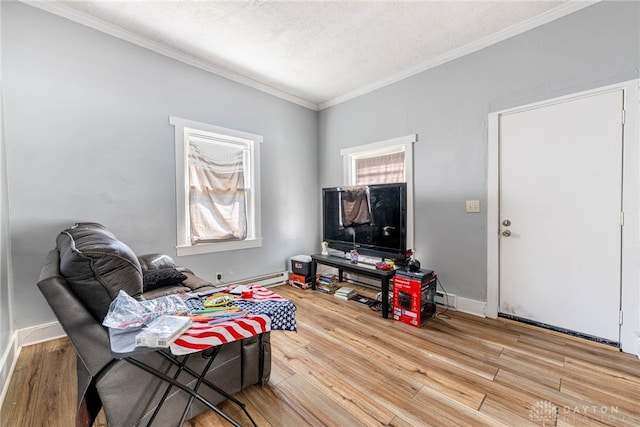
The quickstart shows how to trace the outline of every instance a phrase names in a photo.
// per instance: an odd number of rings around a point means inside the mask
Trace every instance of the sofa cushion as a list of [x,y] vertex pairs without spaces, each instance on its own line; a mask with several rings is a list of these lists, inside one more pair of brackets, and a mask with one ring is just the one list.
[[147,292],[161,287],[178,285],[188,278],[179,271],[174,268],[162,268],[158,269],[143,270],[143,292]]
[[95,223],[79,223],[59,234],[56,241],[58,250],[60,254],[60,271],[67,281],[71,289],[86,306],[96,319],[102,322],[111,302],[121,289],[138,300],[143,290],[142,272],[138,259],[132,250],[102,225]]

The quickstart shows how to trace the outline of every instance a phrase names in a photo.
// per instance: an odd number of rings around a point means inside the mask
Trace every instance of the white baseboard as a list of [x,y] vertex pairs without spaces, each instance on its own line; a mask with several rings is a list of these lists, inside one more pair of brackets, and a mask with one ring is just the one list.
[[18,337],[18,345],[22,347],[64,337],[66,334],[58,321],[52,322],[43,324],[21,329],[17,331]]
[[16,331],[12,336],[8,346],[0,359],[0,407],[2,407],[14,369],[18,359],[21,347],[18,344],[18,334]]
[[486,317],[487,303],[484,301],[480,301],[466,298],[458,296],[457,301],[457,306],[456,310],[481,317]]

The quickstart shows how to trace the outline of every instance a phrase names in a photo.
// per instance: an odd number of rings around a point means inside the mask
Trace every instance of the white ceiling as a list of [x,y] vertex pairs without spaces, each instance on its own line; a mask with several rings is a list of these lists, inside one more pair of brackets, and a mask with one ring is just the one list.
[[103,0],[77,1],[23,1],[175,58],[313,109],[321,109],[443,63],[573,12],[594,2],[576,1],[282,1],[268,0],[246,1],[125,1]]

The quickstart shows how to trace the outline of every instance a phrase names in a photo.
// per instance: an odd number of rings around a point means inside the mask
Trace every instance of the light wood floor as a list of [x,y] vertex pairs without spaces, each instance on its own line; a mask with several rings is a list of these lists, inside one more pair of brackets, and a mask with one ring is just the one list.
[[[381,316],[364,305],[320,293],[282,286],[274,289],[297,305],[298,333],[272,331],[273,364],[271,382],[267,385],[248,388],[237,395],[246,405],[259,426],[429,426],[525,426],[529,425],[562,426],[640,426],[640,361],[635,357],[598,345],[504,320],[491,320],[453,312],[434,319],[420,329]],[[75,398],[75,356],[67,341],[63,339],[23,348],[0,415],[1,426],[73,426]],[[207,412],[186,423],[191,427],[228,426],[212,412]],[[244,425],[249,421],[231,404],[225,402],[220,406]],[[106,426],[105,417],[100,417],[94,426]]]

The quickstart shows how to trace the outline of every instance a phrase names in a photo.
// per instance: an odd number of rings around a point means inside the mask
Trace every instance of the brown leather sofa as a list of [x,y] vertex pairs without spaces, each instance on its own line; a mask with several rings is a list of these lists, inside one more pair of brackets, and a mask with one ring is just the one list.
[[[78,411],[75,425],[92,425],[99,411],[103,407],[109,426],[146,425],[166,388],[166,384],[143,370],[111,355],[108,330],[101,324],[110,303],[121,289],[140,300],[183,291],[202,291],[210,288],[211,284],[195,276],[191,270],[177,266],[168,255],[154,254],[137,257],[130,248],[120,241],[102,225],[94,223],[80,223],[58,234],[55,248],[49,252],[38,282],[38,286],[70,339],[77,354]],[[207,379],[228,393],[233,394],[244,388],[257,384],[265,384],[269,379],[271,369],[270,334],[267,333],[223,345],[206,375]],[[187,394],[174,388],[153,422],[154,426],[176,426],[188,399]],[[144,278],[150,270],[174,269],[187,276],[181,283],[167,285],[144,293]],[[176,368],[158,353],[149,353],[136,358],[172,376]],[[190,356],[188,366],[196,372],[201,372],[207,361],[198,354]],[[199,391],[214,404],[221,402],[225,397],[203,386]],[[195,401],[187,418],[191,418],[207,409],[202,403]],[[182,373],[190,381],[196,381]]]

